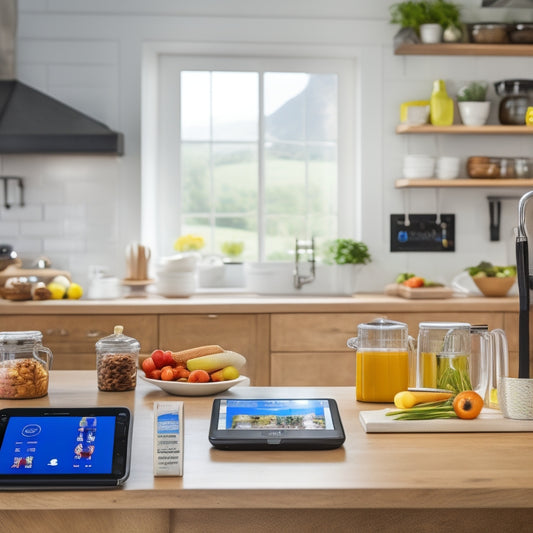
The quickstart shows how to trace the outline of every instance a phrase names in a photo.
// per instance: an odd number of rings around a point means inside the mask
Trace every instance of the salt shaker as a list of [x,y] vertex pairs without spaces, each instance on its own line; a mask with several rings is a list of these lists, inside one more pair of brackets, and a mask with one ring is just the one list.
[[97,376],[98,388],[102,391],[126,391],[135,389],[136,383],[138,359],[140,348],[139,342],[135,339],[127,336],[123,334],[123,326],[117,324],[114,328],[114,334],[108,336],[101,339],[96,343],[97,369]]

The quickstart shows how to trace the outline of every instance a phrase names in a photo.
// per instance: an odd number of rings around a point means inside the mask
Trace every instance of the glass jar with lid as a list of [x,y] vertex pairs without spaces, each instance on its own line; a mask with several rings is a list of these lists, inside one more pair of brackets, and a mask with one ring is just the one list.
[[42,333],[38,331],[14,331],[10,332],[0,332],[0,399],[25,399],[38,398],[44,396],[48,393],[49,373],[53,358],[51,350],[42,345]]
[[103,391],[126,391],[135,389],[136,385],[137,368],[140,345],[136,339],[127,336],[123,334],[123,326],[118,325],[114,327],[114,333],[101,339],[96,343],[97,371],[97,376],[98,388]]

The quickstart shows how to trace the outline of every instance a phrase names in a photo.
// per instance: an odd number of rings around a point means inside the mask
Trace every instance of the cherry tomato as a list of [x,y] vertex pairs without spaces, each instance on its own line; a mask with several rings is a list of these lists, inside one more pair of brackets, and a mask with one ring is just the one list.
[[142,368],[146,375],[151,374],[149,373],[156,369],[155,363],[151,357],[147,357],[142,363]]
[[161,369],[161,379],[165,381],[170,381],[174,380],[174,373],[172,367],[168,366],[166,366]]

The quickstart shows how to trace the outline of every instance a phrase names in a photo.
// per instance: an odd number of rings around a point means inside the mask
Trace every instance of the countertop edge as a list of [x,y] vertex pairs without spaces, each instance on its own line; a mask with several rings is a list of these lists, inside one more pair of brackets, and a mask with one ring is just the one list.
[[518,312],[519,306],[518,297],[491,298],[487,297],[462,297],[442,299],[408,299],[380,294],[363,293],[348,297],[295,296],[221,295],[201,295],[184,298],[171,299],[163,298],[128,298],[116,300],[74,300],[16,301],[0,300],[0,315],[47,315],[64,314],[75,315],[98,314],[125,314],[134,315],[145,314],[246,313],[284,313],[297,312],[301,313],[324,312],[365,312],[376,313],[405,311],[416,312],[434,311],[447,312]]

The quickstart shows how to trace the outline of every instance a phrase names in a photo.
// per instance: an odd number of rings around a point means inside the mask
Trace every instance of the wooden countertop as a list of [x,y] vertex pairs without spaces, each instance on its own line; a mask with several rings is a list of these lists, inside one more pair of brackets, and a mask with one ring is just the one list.
[[[359,509],[440,508],[444,509],[497,508],[533,508],[533,450],[530,433],[408,434],[365,434],[358,418],[359,411],[384,407],[379,404],[363,404],[355,401],[353,388],[261,388],[235,387],[226,394],[235,397],[334,397],[338,402],[347,437],[344,446],[338,450],[297,452],[281,451],[228,452],[213,449],[207,439],[212,397],[180,397],[170,396],[140,379],[134,392],[106,393],[97,391],[95,371],[52,371],[48,396],[42,399],[18,401],[0,400],[0,407],[33,406],[125,405],[134,410],[133,449],[131,475],[123,488],[115,490],[56,491],[24,496],[19,492],[3,491],[0,500],[0,513],[4,510],[130,509]],[[184,477],[154,478],[152,467],[152,409],[154,400],[184,400],[185,420]]]
[[408,311],[415,312],[438,311],[446,312],[469,311],[518,312],[518,297],[491,298],[483,297],[460,297],[445,299],[408,299],[380,294],[360,293],[352,297],[332,296],[261,296],[250,294],[201,294],[188,298],[169,299],[160,297],[132,298],[113,300],[57,300],[16,302],[0,299],[0,315],[34,314],[43,315],[68,314],[76,315],[97,314],[161,314],[230,313],[276,313],[299,312],[394,312]]

